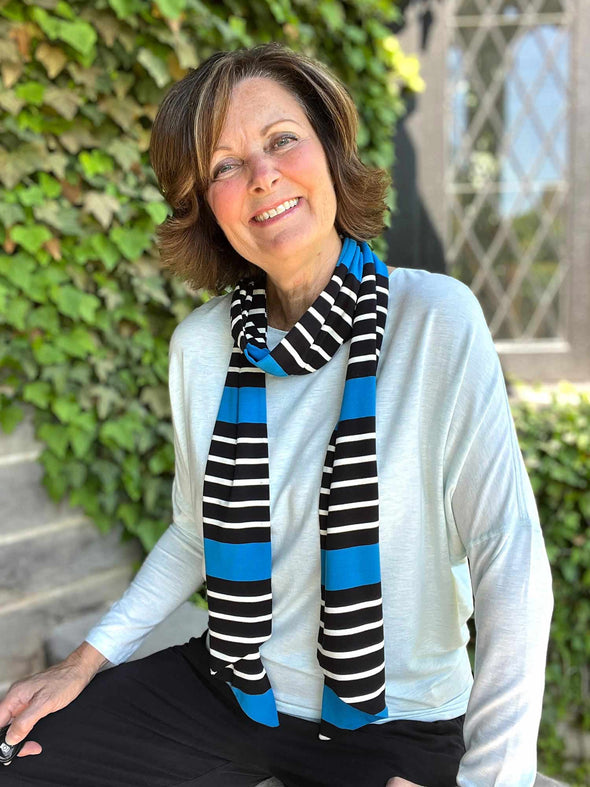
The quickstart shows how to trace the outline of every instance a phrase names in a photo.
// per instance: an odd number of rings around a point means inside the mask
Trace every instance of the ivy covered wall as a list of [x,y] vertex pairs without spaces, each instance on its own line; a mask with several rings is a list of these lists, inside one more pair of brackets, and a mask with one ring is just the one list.
[[392,0],[226,0],[217,3],[194,0],[99,0],[90,4],[76,0],[0,0],[0,107],[4,112],[0,136],[0,309],[0,425],[9,432],[22,418],[24,402],[34,408],[37,437],[43,442],[44,481],[51,496],[81,507],[104,532],[119,522],[149,550],[170,522],[173,452],[167,385],[167,345],[173,328],[195,306],[200,294],[189,295],[181,284],[160,271],[153,230],[168,215],[148,161],[150,130],[159,102],[171,84],[215,51],[277,40],[326,62],[348,85],[362,114],[359,144],[366,162],[390,169],[393,161],[392,134],[397,119],[403,111],[402,90],[421,90],[417,59],[404,55],[389,28],[400,16]]

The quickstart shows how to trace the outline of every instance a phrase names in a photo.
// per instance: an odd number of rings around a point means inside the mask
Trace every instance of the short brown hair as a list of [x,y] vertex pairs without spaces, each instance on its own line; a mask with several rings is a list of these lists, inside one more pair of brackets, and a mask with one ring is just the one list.
[[381,233],[384,227],[385,197],[390,177],[384,170],[367,168],[359,159],[357,146],[358,114],[351,97],[344,85],[320,63],[275,42],[246,49],[216,53],[172,86],[159,107],[151,133],[150,158],[160,189],[172,209],[172,213],[158,229],[157,238],[163,264],[194,287],[220,292],[227,286],[234,286],[244,276],[261,276],[261,270],[239,255],[227,241],[205,198],[210,182],[209,168],[212,152],[221,134],[233,87],[243,79],[257,77],[271,78],[290,91],[302,106],[324,149],[334,183],[337,204],[336,227],[338,231],[359,241],[368,241]]

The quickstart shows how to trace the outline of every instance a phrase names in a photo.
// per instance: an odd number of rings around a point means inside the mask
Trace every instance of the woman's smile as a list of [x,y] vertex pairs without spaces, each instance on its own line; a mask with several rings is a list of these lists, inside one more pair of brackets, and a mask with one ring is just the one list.
[[276,220],[286,217],[294,213],[301,199],[299,196],[291,200],[287,200],[273,207],[256,214],[251,221],[252,221],[259,226],[267,226],[271,224]]

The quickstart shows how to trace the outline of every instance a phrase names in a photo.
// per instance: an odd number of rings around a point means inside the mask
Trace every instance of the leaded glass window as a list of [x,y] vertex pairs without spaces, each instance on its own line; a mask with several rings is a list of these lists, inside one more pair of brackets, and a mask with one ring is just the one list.
[[455,0],[448,15],[446,144],[447,160],[445,169],[446,239],[447,272],[468,284],[481,302],[491,331],[497,341],[553,340],[566,338],[568,253],[567,237],[570,176],[570,111],[571,25],[569,0]]

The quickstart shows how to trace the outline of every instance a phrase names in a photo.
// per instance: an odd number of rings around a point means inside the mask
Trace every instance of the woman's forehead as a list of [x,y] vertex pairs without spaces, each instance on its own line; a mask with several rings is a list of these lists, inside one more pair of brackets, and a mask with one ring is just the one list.
[[299,97],[280,83],[268,77],[251,77],[240,81],[233,87],[226,105],[225,120],[224,126],[230,123],[252,122],[262,127],[274,118],[278,119],[281,114],[291,115],[296,119],[300,119],[302,114],[305,116],[305,110]]

